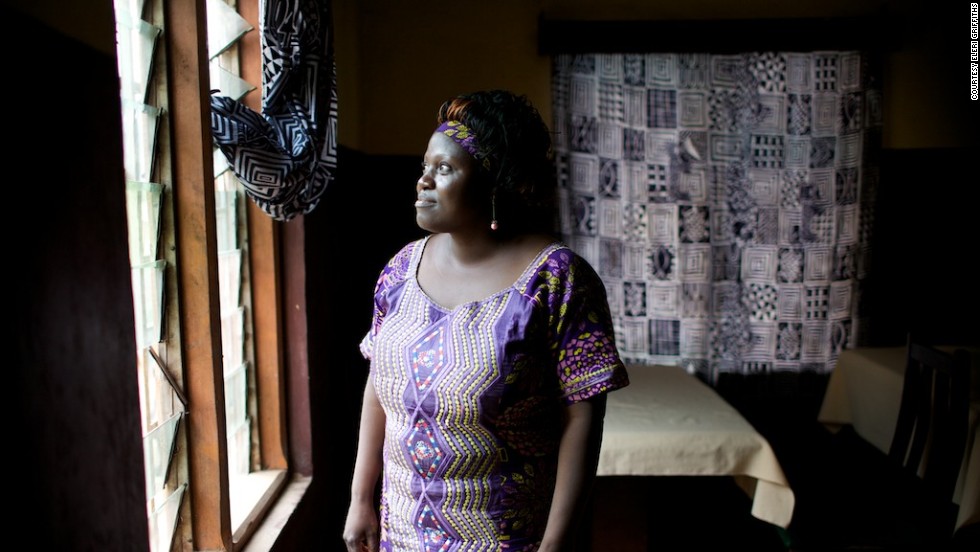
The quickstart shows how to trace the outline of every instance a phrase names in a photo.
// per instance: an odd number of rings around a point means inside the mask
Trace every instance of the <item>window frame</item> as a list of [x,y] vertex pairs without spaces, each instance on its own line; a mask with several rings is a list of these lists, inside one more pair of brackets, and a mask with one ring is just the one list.
[[[163,7],[164,22],[180,22],[166,25],[164,39],[167,58],[168,119],[175,254],[176,306],[180,340],[175,340],[189,408],[183,435],[177,446],[186,446],[186,457],[176,466],[188,482],[188,498],[181,507],[181,520],[175,538],[174,549],[238,551],[246,548],[288,485],[301,491],[309,483],[304,477],[290,478],[287,443],[285,386],[287,379],[282,308],[280,233],[278,224],[247,200],[247,260],[252,299],[257,401],[257,430],[261,437],[258,488],[248,490],[256,502],[239,527],[232,527],[225,421],[214,192],[213,149],[210,128],[210,87],[205,0],[168,0]],[[242,77],[251,82],[261,81],[261,57],[258,33],[248,33],[240,42]],[[258,0],[238,0],[238,12],[258,30]],[[249,94],[241,101],[258,111],[260,93]]]

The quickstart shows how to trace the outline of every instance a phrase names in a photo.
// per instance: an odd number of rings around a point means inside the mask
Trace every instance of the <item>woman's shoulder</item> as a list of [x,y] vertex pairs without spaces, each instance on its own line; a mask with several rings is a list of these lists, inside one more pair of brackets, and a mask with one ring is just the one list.
[[557,293],[561,289],[585,287],[591,287],[601,283],[598,276],[588,261],[582,256],[562,241],[553,241],[541,251],[535,262],[533,269],[528,272],[525,288],[526,295],[535,296],[547,291],[551,294]]
[[421,252],[429,236],[426,236],[407,243],[400,248],[388,261],[388,266],[395,267],[402,267],[406,268],[415,260]]
[[573,276],[577,273],[583,271],[590,273],[594,273],[593,267],[584,257],[562,241],[555,241],[546,249],[546,253],[543,257],[541,265],[554,273],[564,275]]
[[428,236],[422,238],[409,242],[401,247],[395,254],[390,257],[381,272],[376,291],[379,291],[384,288],[389,288],[394,284],[405,280],[412,274]]

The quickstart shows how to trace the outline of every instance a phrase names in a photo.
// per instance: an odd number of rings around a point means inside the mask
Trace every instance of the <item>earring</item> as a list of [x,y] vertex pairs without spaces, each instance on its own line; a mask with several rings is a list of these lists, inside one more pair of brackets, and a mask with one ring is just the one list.
[[493,192],[491,200],[491,222],[490,227],[492,231],[496,231],[498,228],[498,222],[496,217],[495,208],[495,192]]

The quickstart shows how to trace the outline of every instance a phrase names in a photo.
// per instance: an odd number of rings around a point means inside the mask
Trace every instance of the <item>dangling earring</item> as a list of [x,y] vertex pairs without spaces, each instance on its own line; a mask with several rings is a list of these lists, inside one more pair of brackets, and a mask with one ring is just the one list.
[[494,190],[491,199],[491,222],[490,227],[492,231],[496,231],[498,228],[498,222],[496,217],[495,208],[495,198],[496,194]]

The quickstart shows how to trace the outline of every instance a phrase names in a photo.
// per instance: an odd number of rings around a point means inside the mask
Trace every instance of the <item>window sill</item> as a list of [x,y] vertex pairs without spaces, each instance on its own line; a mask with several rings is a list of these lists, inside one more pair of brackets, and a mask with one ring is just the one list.
[[[235,549],[244,552],[265,552],[271,550],[283,528],[298,506],[310,484],[312,477],[304,476],[294,476],[287,481],[288,476],[285,470],[268,470],[249,474],[247,484],[241,485],[243,497],[232,497],[232,522],[243,521],[232,525],[236,528],[233,539],[236,544]],[[235,510],[235,503],[252,507],[249,511]],[[239,485],[233,485],[232,489],[238,489]],[[244,541],[244,546],[239,544]]]

